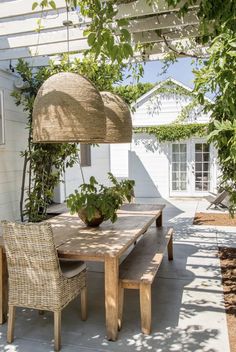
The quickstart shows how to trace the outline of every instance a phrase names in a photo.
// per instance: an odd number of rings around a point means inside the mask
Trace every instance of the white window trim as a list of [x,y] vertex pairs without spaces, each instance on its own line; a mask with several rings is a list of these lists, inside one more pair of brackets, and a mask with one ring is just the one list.
[[0,130],[2,131],[0,139],[0,146],[5,145],[5,125],[4,108],[4,94],[3,90],[0,90]]

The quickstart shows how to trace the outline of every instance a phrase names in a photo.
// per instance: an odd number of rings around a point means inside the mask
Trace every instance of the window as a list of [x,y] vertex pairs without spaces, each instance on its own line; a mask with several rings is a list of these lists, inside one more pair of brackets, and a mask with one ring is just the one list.
[[183,191],[187,190],[187,148],[186,144],[182,144],[178,143],[180,144],[172,144],[172,190],[175,191]]
[[5,144],[5,138],[4,123],[4,119],[3,102],[3,91],[0,90],[0,145],[3,144]]
[[195,146],[195,190],[198,191],[208,191],[210,187],[210,152],[209,145],[205,143],[196,143]]
[[82,167],[89,166],[91,166],[91,145],[89,144],[80,144],[80,162]]

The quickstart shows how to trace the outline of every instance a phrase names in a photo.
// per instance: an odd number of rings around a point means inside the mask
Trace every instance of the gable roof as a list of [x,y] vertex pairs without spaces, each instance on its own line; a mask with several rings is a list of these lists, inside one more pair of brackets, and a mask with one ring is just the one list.
[[[181,82],[178,81],[171,77],[170,77],[165,80],[162,81],[157,84],[151,89],[140,97],[133,103],[131,105],[132,108],[136,108],[143,100],[145,100],[154,93],[161,87],[170,82],[184,89],[188,92],[192,92],[192,89]],[[206,100],[210,102],[212,102],[212,100],[207,97],[205,97]]]

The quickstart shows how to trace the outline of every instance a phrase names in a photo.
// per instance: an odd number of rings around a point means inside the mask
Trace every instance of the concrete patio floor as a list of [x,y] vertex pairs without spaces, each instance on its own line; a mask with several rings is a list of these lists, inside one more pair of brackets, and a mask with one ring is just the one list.
[[[235,246],[236,228],[231,227],[197,226],[191,224],[196,211],[205,211],[207,204],[206,200],[192,199],[172,199],[166,200],[154,199],[136,199],[140,203],[167,203],[164,212],[164,224],[169,224],[175,228],[174,244],[174,261],[169,263],[166,256],[153,285],[152,294],[153,299],[152,324],[152,335],[146,336],[140,332],[139,303],[139,298],[137,290],[127,290],[125,295],[123,327],[116,342],[108,342],[105,337],[103,271],[102,266],[95,263],[89,263],[89,278],[88,282],[89,298],[89,316],[86,322],[80,321],[80,301],[76,300],[63,311],[62,318],[62,351],[73,352],[124,352],[144,351],[167,352],[223,352],[230,352],[224,304],[219,261],[217,254],[219,245]],[[47,351],[53,351],[53,315],[47,311],[44,315],[39,315],[36,311],[25,309],[18,309],[16,313],[15,336],[14,343],[10,345],[6,343],[6,324],[0,327],[0,351],[38,352]]]

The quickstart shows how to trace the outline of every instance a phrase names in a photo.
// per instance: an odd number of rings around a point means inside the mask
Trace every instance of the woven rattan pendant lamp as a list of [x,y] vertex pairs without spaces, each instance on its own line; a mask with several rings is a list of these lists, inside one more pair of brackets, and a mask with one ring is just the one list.
[[122,98],[116,94],[109,92],[105,91],[101,93],[105,108],[106,122],[106,133],[105,140],[99,143],[130,143],[132,140],[132,123],[131,114],[128,106]]
[[104,104],[101,95],[93,84],[87,79],[81,75],[69,72],[61,72],[52,76],[45,81],[39,90],[34,102],[32,128],[33,126],[33,142],[38,143],[54,143],[71,142],[94,143],[103,141],[106,134],[106,121],[104,109]]

